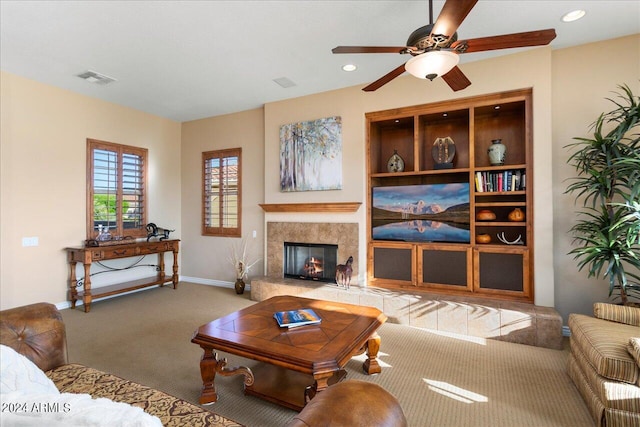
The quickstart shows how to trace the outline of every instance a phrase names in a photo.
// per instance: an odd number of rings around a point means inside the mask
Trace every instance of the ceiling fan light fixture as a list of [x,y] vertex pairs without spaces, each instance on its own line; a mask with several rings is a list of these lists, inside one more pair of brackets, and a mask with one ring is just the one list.
[[416,56],[410,59],[405,65],[405,70],[417,78],[433,80],[435,78],[446,74],[458,64],[459,60],[459,55],[450,51],[434,50]]

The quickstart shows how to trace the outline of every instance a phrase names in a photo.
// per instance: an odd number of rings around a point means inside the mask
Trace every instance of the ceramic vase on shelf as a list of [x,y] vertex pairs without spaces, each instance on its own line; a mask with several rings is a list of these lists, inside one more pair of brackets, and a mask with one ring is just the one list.
[[394,173],[395,172],[403,172],[404,170],[404,161],[401,156],[397,153],[397,150],[394,150],[394,154],[390,157],[387,163],[387,168],[388,172]]
[[506,145],[502,144],[501,139],[492,140],[492,145],[488,149],[488,153],[490,164],[493,166],[497,166],[504,165],[506,152]]

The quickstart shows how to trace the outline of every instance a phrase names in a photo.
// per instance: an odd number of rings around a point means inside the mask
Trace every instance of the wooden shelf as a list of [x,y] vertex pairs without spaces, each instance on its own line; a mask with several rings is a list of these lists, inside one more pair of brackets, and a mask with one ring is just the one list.
[[[172,276],[167,276],[163,278],[144,278],[101,287],[92,289],[91,294],[93,298],[100,298],[104,297],[153,286],[162,285],[166,283],[172,282]],[[81,298],[85,295],[85,291],[78,291],[77,297]]]
[[339,213],[345,213],[356,212],[359,208],[362,202],[336,202],[332,203],[306,203],[258,204],[265,212],[286,213],[308,212]]

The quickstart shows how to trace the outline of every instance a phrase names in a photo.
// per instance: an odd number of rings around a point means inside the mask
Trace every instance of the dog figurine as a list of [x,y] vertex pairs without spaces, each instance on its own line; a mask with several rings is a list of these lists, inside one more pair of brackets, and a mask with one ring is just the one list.
[[341,264],[336,267],[336,284],[344,287],[348,290],[350,286],[351,277],[352,275],[352,270],[353,258],[354,257],[350,256],[345,264]]
[[147,242],[153,237],[159,237],[159,241],[165,240],[169,238],[169,233],[176,230],[171,230],[159,227],[155,223],[150,223],[146,225],[146,229],[148,233],[147,236]]

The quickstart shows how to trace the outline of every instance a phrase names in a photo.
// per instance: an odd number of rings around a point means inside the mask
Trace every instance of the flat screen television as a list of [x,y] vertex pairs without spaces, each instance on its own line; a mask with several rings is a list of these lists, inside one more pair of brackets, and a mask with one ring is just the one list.
[[372,240],[402,241],[411,242],[437,242],[470,243],[470,189],[468,183],[449,183],[447,184],[428,184],[376,187],[372,188]]

